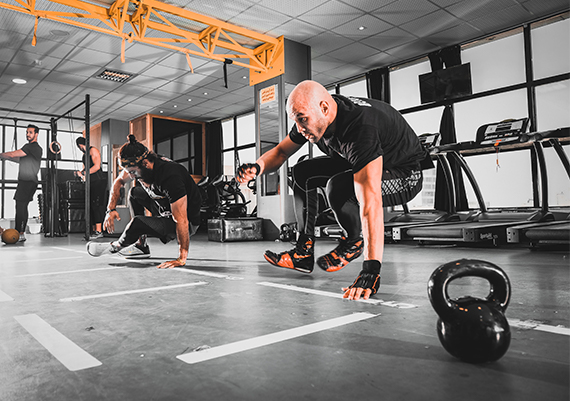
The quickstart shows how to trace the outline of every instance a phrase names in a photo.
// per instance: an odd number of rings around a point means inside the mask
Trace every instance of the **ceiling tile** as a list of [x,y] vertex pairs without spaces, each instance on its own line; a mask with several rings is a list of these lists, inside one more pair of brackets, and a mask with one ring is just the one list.
[[374,15],[379,18],[390,22],[395,26],[401,25],[435,11],[440,8],[427,0],[399,0],[399,1],[391,3],[386,6],[380,8],[372,13]]
[[376,10],[381,7],[382,7],[399,0],[339,0],[342,2],[366,12],[370,12]]
[[305,14],[299,17],[299,19],[314,25],[327,29],[331,29],[353,20],[362,15],[362,11],[348,5],[335,0],[329,0]]
[[312,58],[314,58],[338,49],[347,45],[355,42],[350,39],[327,31],[319,35],[313,37],[303,42],[305,44],[311,47]]
[[360,58],[364,58],[377,53],[379,49],[376,49],[361,43],[354,43],[332,52],[328,53],[328,56],[344,61],[343,65],[344,64],[351,63],[355,60],[357,60]]
[[145,70],[142,74],[145,76],[160,78],[167,80],[172,80],[177,78],[187,73],[184,71],[166,66],[162,64],[157,64],[152,66]]
[[300,0],[261,0],[258,4],[262,6],[276,11],[291,17],[296,17],[303,14],[319,5],[320,2],[316,1]]
[[[349,38],[353,40],[357,40],[372,36],[393,28],[392,25],[371,15],[364,15],[337,27],[332,30],[335,33]],[[362,26],[364,29],[360,29]]]
[[[427,15],[426,15],[400,26],[403,29],[419,37],[423,37],[445,30],[462,23],[462,21],[452,17],[447,11],[439,10]],[[458,42],[456,40],[453,44]]]
[[[228,22],[244,27],[248,27],[250,30],[262,33],[270,31],[276,27],[281,25],[290,19],[290,17],[268,8],[257,5],[253,5],[234,17],[230,18]],[[263,19],[259,17],[263,15]]]
[[362,43],[382,51],[404,44],[417,39],[417,37],[408,32],[403,30],[399,28],[394,28],[377,35],[364,39],[360,42]]

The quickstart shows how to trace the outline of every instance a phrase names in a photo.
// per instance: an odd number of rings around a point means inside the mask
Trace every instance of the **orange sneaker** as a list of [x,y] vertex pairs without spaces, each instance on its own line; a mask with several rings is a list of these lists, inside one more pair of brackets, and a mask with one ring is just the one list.
[[314,238],[308,235],[302,234],[296,244],[295,248],[289,251],[282,252],[278,254],[268,250],[264,254],[265,259],[274,266],[292,269],[305,273],[310,273],[313,271],[314,259],[314,253],[313,249],[314,243]]
[[322,256],[317,259],[317,265],[322,269],[328,272],[334,272],[340,270],[346,266],[347,264],[356,259],[363,253],[363,239],[359,238],[355,240],[349,240],[343,237],[340,241],[339,245],[329,253]]

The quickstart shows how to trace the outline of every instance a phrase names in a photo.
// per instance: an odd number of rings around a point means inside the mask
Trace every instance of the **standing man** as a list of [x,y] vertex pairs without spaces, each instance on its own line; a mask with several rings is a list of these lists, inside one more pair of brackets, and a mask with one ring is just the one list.
[[427,156],[415,133],[398,111],[381,101],[332,95],[321,85],[313,81],[305,81],[297,85],[288,98],[286,111],[295,124],[287,137],[274,148],[263,155],[253,164],[242,165],[238,170],[238,180],[245,183],[260,174],[275,171],[308,141],[317,145],[328,157],[305,160],[292,168],[296,218],[300,234],[295,249],[277,254],[267,250],[264,256],[270,264],[307,273],[312,272],[314,261],[314,232],[317,210],[317,187],[326,187],[326,194],[338,222],[346,234],[335,249],[317,259],[317,266],[328,272],[338,271],[364,253],[363,267],[353,284],[343,289],[345,298],[357,300],[361,298],[367,299],[378,291],[380,283],[380,273],[384,247],[384,224],[383,207],[404,204],[413,198],[422,188],[422,175],[419,163]]
[[[119,154],[122,171],[114,182],[112,187],[103,228],[110,233],[114,233],[114,219],[121,220],[116,208],[120,195],[120,190],[128,182],[136,180],[138,184],[129,191],[129,202],[131,213],[131,220],[118,240],[110,243],[90,242],[86,246],[89,254],[96,257],[106,254],[118,253],[125,256],[151,255],[146,240],[147,236],[159,238],[164,244],[176,238],[179,244],[179,257],[175,260],[162,263],[157,268],[171,268],[185,265],[188,253],[190,238],[197,230],[200,223],[200,213],[201,197],[197,186],[185,167],[166,158],[162,158],[150,151],[132,135],[128,135],[129,141],[121,147]],[[145,209],[151,212],[152,216],[145,216]]]
[[91,240],[96,239],[103,238],[102,226],[105,216],[105,208],[107,184],[107,175],[101,169],[101,155],[98,149],[91,146],[88,153],[86,149],[86,141],[84,137],[77,137],[76,144],[83,154],[82,160],[84,168],[80,171],[76,171],[75,175],[79,177],[84,181],[86,180],[85,175],[86,157],[90,157],[90,171],[89,169],[91,187],[90,192],[90,201],[91,221],[94,226]]
[[18,182],[16,192],[14,196],[16,209],[15,224],[15,229],[19,231],[20,235],[19,242],[26,242],[25,232],[28,219],[28,206],[30,201],[32,201],[37,188],[38,180],[38,175],[43,151],[37,141],[39,133],[39,127],[30,124],[27,128],[26,133],[27,144],[20,149],[10,152],[0,153],[0,160],[7,160],[19,163]]

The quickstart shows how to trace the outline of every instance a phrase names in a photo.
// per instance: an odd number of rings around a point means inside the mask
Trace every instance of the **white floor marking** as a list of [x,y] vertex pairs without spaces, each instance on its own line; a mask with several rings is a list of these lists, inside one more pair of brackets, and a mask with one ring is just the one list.
[[188,273],[189,273],[206,276],[219,278],[223,278],[229,280],[243,280],[243,278],[218,273],[203,271],[191,269],[181,268],[176,268],[176,267],[172,269],[174,270],[181,271]]
[[10,264],[10,263],[19,264],[31,262],[49,262],[59,260],[80,259],[83,257],[79,256],[73,256],[75,257],[71,257],[51,258],[31,259],[21,259],[10,261],[5,262],[5,263]]
[[320,322],[278,332],[237,342],[211,348],[207,348],[199,351],[178,355],[177,358],[189,364],[193,364],[225,356],[253,349],[272,344],[303,336],[360,321],[378,316],[380,314],[372,314],[364,312],[360,312]]
[[200,281],[202,282],[189,283],[158,287],[149,288],[133,290],[122,291],[110,293],[95,294],[91,295],[75,297],[65,298],[60,299],[61,302],[66,302],[79,301],[89,299],[108,297],[120,295],[125,295],[139,293],[156,291],[168,289],[173,289],[193,286],[204,285],[208,282],[204,282]]
[[67,274],[74,273],[83,273],[87,272],[104,270],[119,269],[123,269],[126,267],[121,266],[119,267],[107,267],[103,268],[85,269],[76,270],[64,271],[53,272],[39,273],[31,274],[17,275],[12,277],[19,277],[17,278],[24,277],[44,276],[51,275]]
[[58,247],[50,247],[53,249],[66,251],[71,252],[82,253],[80,254],[88,255],[88,254],[85,248],[81,250],[74,249],[70,248]]
[[522,321],[518,319],[507,319],[510,326],[515,327],[522,329],[542,331],[557,334],[565,335],[570,337],[570,329],[562,326],[555,326],[545,325],[537,321],[527,320],[529,321]]
[[[325,296],[334,298],[343,299],[343,294],[339,293],[335,293],[318,290],[311,289],[290,285],[286,285],[268,282],[260,282],[256,284],[265,286],[289,290],[306,293],[317,295]],[[375,299],[369,299],[367,300],[361,299],[355,302],[359,302],[386,306],[403,309],[417,308],[419,306],[413,304],[403,303],[392,301],[386,301]]]
[[70,371],[76,371],[102,365],[102,363],[89,354],[58,331],[45,321],[35,314],[29,314],[14,317],[30,334]]
[[7,294],[0,290],[0,302],[13,301],[14,299]]

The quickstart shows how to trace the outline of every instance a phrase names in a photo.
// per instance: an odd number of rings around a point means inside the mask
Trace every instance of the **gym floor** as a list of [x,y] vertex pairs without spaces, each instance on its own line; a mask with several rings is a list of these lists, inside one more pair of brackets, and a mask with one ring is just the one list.
[[[358,260],[337,273],[326,273],[318,269],[309,275],[272,267],[261,256],[266,249],[281,251],[291,248],[289,243],[267,242],[215,243],[201,233],[193,238],[186,267],[160,271],[154,266],[177,255],[177,243],[164,244],[151,240],[151,259],[129,260],[116,256],[92,258],[85,251],[85,242],[79,233],[59,238],[30,235],[24,244],[0,245],[0,401],[45,400],[350,400],[569,400],[570,293],[568,252],[514,248],[474,248],[455,246],[422,246],[411,244],[386,244],[380,292],[367,303],[340,299],[341,287],[351,283],[361,268]],[[436,330],[437,317],[427,296],[427,281],[438,265],[461,258],[483,259],[501,267],[511,279],[512,297],[506,312],[511,328],[511,348],[496,362],[477,364],[464,363],[448,354],[440,344]],[[486,297],[490,286],[481,278],[456,279],[448,288],[452,299],[466,295]],[[317,254],[325,253],[336,245],[329,239],[316,242]]]

